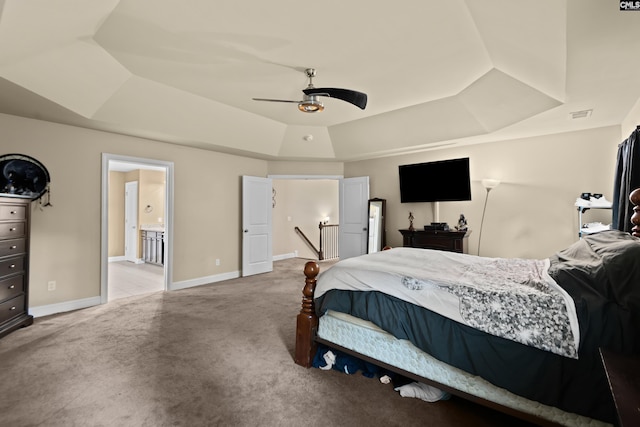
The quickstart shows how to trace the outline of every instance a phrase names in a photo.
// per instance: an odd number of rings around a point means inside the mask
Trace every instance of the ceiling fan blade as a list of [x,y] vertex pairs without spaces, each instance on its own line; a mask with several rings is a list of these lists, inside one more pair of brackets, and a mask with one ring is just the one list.
[[367,104],[367,95],[364,93],[348,89],[334,88],[307,88],[302,91],[307,95],[326,96],[342,100],[350,103],[364,110]]
[[254,100],[258,101],[277,102],[294,103],[298,103],[301,101],[285,100],[274,99],[258,98],[251,98]]

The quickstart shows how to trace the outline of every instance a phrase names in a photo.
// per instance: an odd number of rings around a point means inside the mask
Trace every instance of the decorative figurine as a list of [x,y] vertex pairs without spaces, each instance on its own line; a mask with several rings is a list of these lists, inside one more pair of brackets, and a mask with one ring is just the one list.
[[409,225],[409,229],[410,231],[414,231],[414,228],[413,223],[414,217],[412,213],[413,212],[409,212],[409,216],[408,218],[410,223]]
[[461,231],[465,231],[468,229],[467,225],[467,221],[464,215],[465,214],[461,214],[459,219],[458,221],[458,225],[455,226],[456,230]]

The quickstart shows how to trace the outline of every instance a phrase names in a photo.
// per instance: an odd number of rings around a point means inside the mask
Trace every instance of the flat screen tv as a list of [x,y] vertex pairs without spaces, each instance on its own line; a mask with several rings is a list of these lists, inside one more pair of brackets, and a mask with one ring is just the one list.
[[469,167],[469,157],[456,159],[405,165],[399,165],[399,174],[401,203],[455,201],[471,200],[470,176]]

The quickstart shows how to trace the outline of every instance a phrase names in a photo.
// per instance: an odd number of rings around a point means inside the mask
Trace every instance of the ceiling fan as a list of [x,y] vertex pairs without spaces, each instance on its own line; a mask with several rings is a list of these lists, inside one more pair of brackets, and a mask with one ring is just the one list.
[[259,101],[278,102],[297,103],[300,111],[307,113],[312,113],[324,110],[324,105],[319,99],[320,96],[324,96],[339,99],[350,103],[364,110],[367,103],[367,94],[349,89],[333,88],[317,88],[313,86],[312,80],[316,75],[316,70],[312,68],[307,68],[305,73],[309,79],[309,83],[306,89],[302,89],[303,97],[301,101],[259,98],[253,98],[253,100]]

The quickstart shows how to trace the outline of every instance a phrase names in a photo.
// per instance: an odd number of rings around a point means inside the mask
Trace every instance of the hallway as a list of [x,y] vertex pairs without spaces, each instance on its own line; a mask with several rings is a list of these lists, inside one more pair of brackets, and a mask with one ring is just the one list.
[[162,266],[144,263],[138,264],[126,261],[119,261],[108,263],[108,297],[109,301],[122,298],[149,293],[163,291],[164,289],[164,271]]

